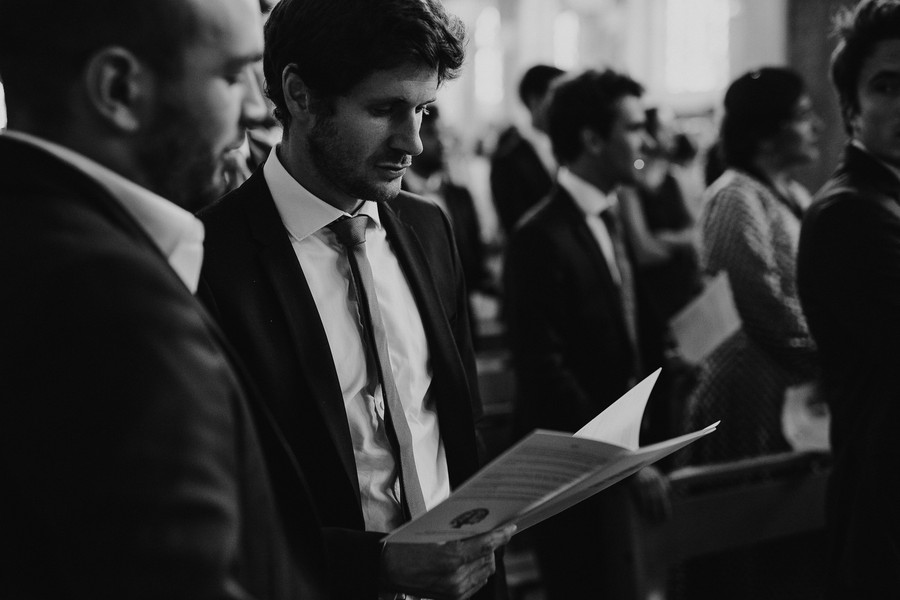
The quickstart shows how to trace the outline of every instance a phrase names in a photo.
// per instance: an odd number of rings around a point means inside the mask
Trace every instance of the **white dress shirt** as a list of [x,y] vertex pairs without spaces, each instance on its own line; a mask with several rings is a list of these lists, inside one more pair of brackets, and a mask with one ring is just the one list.
[[139,224],[161,251],[172,268],[192,293],[196,293],[203,257],[204,226],[201,221],[184,209],[81,154],[60,145],[26,133],[6,130],[2,135],[40,147],[79,169],[105,187],[111,194]]
[[[385,431],[383,394],[376,370],[368,371],[362,326],[355,296],[350,290],[350,270],[346,252],[326,225],[347,214],[311,194],[288,173],[274,148],[265,164],[263,173],[315,302],[328,339],[343,396],[354,452],[366,530],[389,532],[403,523],[399,481],[399,466]],[[376,202],[365,202],[357,213],[370,216],[366,237],[366,250],[387,335],[390,364],[412,436],[417,470],[426,505],[430,509],[449,495],[449,477],[433,397],[429,392],[432,376],[428,346],[423,324],[409,285],[383,229]]]
[[615,207],[618,202],[615,193],[605,194],[598,188],[579,177],[565,167],[560,167],[557,177],[558,184],[564,188],[572,197],[576,204],[585,215],[586,222],[598,244],[605,259],[613,278],[617,285],[621,286],[621,276],[617,265],[613,243],[610,233],[600,216],[603,211]]

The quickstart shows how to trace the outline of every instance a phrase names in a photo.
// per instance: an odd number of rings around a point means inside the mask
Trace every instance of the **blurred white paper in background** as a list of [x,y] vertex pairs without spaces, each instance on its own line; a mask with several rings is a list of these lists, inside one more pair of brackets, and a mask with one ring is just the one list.
[[688,363],[695,364],[699,363],[729,337],[739,330],[742,324],[736,308],[727,274],[723,270],[707,283],[703,292],[670,320],[669,325],[678,346],[680,354]]
[[817,384],[813,381],[788,387],[785,392],[785,398],[782,414],[782,432],[786,439],[794,450],[801,451],[809,450],[820,451],[830,451],[829,437],[830,413],[828,406],[820,397]]

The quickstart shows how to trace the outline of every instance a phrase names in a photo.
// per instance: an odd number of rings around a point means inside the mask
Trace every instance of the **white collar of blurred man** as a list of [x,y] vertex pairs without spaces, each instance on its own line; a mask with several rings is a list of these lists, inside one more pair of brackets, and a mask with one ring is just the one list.
[[122,45],[111,44],[96,49],[84,61],[72,84],[66,90],[67,115],[61,127],[50,128],[25,100],[19,100],[18,84],[7,83],[8,130],[25,132],[53,142],[82,155],[193,213],[223,192],[223,174],[226,154],[242,144],[246,127],[261,120],[267,108],[252,69],[263,53],[261,16],[258,3],[251,0],[226,0],[214,3],[191,0],[183,4],[196,28],[185,45],[174,73],[165,76],[155,70],[144,57]]
[[203,256],[204,225],[193,214],[98,163],[65,147],[25,133],[7,130],[3,135],[41,148],[72,165],[100,183],[110,192],[143,228],[161,251],[172,268],[192,293],[197,291]]
[[614,209],[618,204],[618,199],[614,189],[608,193],[584,179],[565,167],[560,167],[557,177],[558,182],[572,197],[578,207],[587,215],[597,216],[609,209]]

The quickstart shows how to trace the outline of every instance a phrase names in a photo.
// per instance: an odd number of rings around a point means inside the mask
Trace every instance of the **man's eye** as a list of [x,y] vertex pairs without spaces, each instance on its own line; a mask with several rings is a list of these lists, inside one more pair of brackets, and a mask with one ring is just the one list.
[[893,79],[881,79],[883,80],[876,81],[872,88],[878,93],[888,95],[896,95],[900,94],[900,81]]
[[423,115],[429,115],[431,114],[429,106],[424,106],[420,107],[419,112]]

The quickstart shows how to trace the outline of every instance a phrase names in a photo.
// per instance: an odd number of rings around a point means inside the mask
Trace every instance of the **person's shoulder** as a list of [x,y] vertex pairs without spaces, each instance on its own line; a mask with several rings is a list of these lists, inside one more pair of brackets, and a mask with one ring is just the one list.
[[[573,213],[578,208],[573,206],[566,206],[565,200],[560,189],[555,189],[536,204],[527,210],[517,222],[510,235],[510,240],[521,240],[552,237],[569,237],[573,221]],[[582,217],[576,213],[578,219]]]
[[865,181],[861,182],[846,170],[839,170],[817,191],[810,206],[805,213],[803,221],[803,232],[806,238],[820,240],[827,245],[837,239],[847,240],[855,238],[861,241],[869,242],[886,233],[892,237],[897,236],[900,229],[900,209],[895,198],[876,190]]
[[406,191],[402,191],[396,196],[385,203],[400,220],[414,224],[426,222],[439,222],[443,220],[444,216],[444,212],[434,201],[414,193]]
[[507,158],[517,152],[527,142],[516,126],[511,125],[499,134],[495,149],[492,155],[492,162],[502,162]]
[[205,223],[227,219],[243,209],[239,208],[258,197],[266,188],[266,181],[263,173],[260,169],[255,172],[244,182],[239,186],[225,194],[209,205],[197,212],[197,216]]

